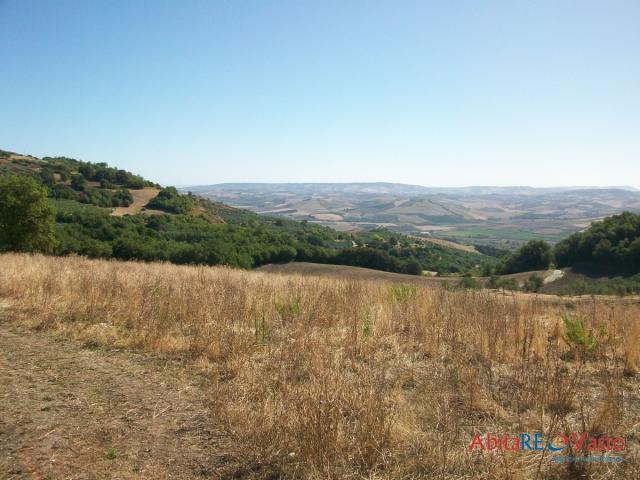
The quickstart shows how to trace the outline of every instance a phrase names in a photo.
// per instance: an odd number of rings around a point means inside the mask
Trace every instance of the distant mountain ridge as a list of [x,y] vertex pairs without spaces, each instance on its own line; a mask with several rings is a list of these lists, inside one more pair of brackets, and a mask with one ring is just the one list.
[[326,182],[304,182],[300,183],[290,182],[263,183],[259,182],[229,182],[216,184],[181,187],[181,190],[196,193],[211,191],[219,191],[234,190],[252,192],[272,192],[285,191],[297,193],[316,194],[339,193],[377,193],[415,195],[454,194],[479,195],[502,194],[510,194],[531,195],[564,192],[578,190],[582,191],[589,190],[618,190],[640,192],[639,190],[631,186],[572,186],[550,187],[510,186],[476,186],[454,187],[429,187],[418,185],[389,182]]

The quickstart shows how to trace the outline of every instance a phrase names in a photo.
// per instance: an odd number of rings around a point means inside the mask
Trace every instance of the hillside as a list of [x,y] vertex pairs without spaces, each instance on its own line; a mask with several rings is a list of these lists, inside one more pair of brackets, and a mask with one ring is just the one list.
[[189,194],[184,194],[172,187],[163,187],[125,170],[64,157],[37,158],[0,150],[0,174],[28,176],[47,188],[50,202],[56,207],[57,255],[78,254],[96,258],[116,258],[124,260],[165,261],[182,264],[220,264],[244,268],[295,260],[369,267],[389,271],[419,274],[424,270],[450,272],[467,272],[495,262],[492,257],[473,252],[461,251],[387,231],[342,233],[315,223],[261,215]]
[[587,265],[605,271],[614,271],[630,273],[640,273],[640,216],[629,212],[625,212],[621,214],[609,217],[594,223],[587,229],[571,236],[559,243],[555,248],[555,260],[561,266]]
[[403,284],[409,284],[422,286],[436,287],[449,280],[445,277],[420,276],[389,272],[380,271],[367,268],[357,267],[342,265],[326,265],[314,263],[300,262],[291,262],[286,264],[270,264],[259,267],[256,271],[273,274],[277,274],[311,276],[318,276],[326,278],[342,279],[347,280],[379,280]]

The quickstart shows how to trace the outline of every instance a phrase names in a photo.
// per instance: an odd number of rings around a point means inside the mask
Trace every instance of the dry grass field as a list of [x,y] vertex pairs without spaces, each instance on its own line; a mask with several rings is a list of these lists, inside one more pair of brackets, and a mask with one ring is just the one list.
[[[540,301],[533,297],[503,297],[482,291],[450,291],[425,285],[404,285],[381,280],[323,278],[216,268],[130,263],[9,254],[0,256],[0,301],[4,305],[0,328],[20,328],[24,336],[50,335],[97,350],[95,360],[116,389],[118,377],[125,383],[112,408],[128,402],[127,415],[134,418],[148,405],[130,385],[136,376],[112,372],[122,363],[107,363],[103,356],[117,350],[161,357],[180,375],[199,375],[195,394],[181,396],[162,382],[168,405],[153,412],[168,422],[204,396],[210,400],[208,419],[201,416],[193,428],[218,432],[211,438],[224,438],[224,454],[217,454],[214,468],[193,473],[192,478],[428,479],[640,478],[640,379],[638,368],[640,349],[640,305],[602,300],[577,303]],[[469,451],[475,434],[545,433],[548,439],[558,432],[623,437],[625,449],[605,454],[623,457],[623,462],[586,462],[580,460],[600,453],[572,447],[563,451],[575,461],[558,463],[552,451]],[[38,365],[39,343],[4,335],[19,346],[0,364],[15,377],[22,365]],[[118,452],[113,464],[123,468],[161,441],[152,432],[135,438],[150,444]],[[78,438],[89,437],[79,424],[74,435],[61,436],[57,444],[58,459],[70,458]],[[175,442],[160,449],[170,458],[184,458],[203,445]],[[107,428],[114,413],[108,409],[95,411],[93,421]],[[50,474],[31,478],[62,478],[63,461],[46,464]],[[166,462],[157,464],[152,478],[179,478],[162,469]],[[68,388],[99,389],[99,376],[94,387],[88,377]],[[42,362],[54,361],[53,349],[43,346]],[[57,374],[77,378],[77,365],[69,363],[70,371]],[[146,478],[131,471],[117,478]],[[161,388],[141,384],[158,397]],[[28,457],[26,471],[37,471]],[[2,440],[7,444],[17,441],[8,434]],[[3,421],[23,425],[11,417]],[[107,463],[101,450],[99,461]]]
[[456,249],[467,252],[472,253],[479,253],[477,249],[473,246],[459,243],[439,238],[422,236],[417,238],[429,241],[435,244],[450,248]]
[[338,280],[354,280],[367,281],[378,280],[396,283],[402,283],[420,286],[436,286],[448,281],[452,281],[451,278],[444,277],[424,276],[404,274],[366,268],[341,265],[324,264],[294,261],[294,262],[278,264],[268,264],[257,268],[256,271],[290,276],[291,275],[298,275],[306,277],[312,276],[328,278],[334,278]]

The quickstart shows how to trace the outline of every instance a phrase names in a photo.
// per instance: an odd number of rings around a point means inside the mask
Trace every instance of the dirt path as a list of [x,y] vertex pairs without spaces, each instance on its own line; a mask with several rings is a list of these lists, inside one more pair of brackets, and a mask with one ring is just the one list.
[[231,457],[226,446],[226,439],[217,428],[208,404],[211,392],[200,375],[190,374],[187,369],[168,364],[160,359],[126,352],[93,349],[43,333],[26,331],[0,318],[0,479],[166,479],[221,478],[221,465],[226,464],[227,473]]
[[557,270],[553,270],[553,272],[544,278],[543,282],[544,284],[548,284],[560,279],[564,276],[564,272],[561,270],[555,269]]

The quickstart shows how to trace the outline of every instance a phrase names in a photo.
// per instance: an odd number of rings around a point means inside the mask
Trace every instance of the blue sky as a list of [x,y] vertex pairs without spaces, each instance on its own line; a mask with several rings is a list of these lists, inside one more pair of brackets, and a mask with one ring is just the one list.
[[61,155],[117,165],[166,184],[190,185],[235,181],[392,181],[435,186],[490,185],[640,185],[640,0],[560,1],[258,1],[64,1],[0,0],[0,148],[38,155]]

